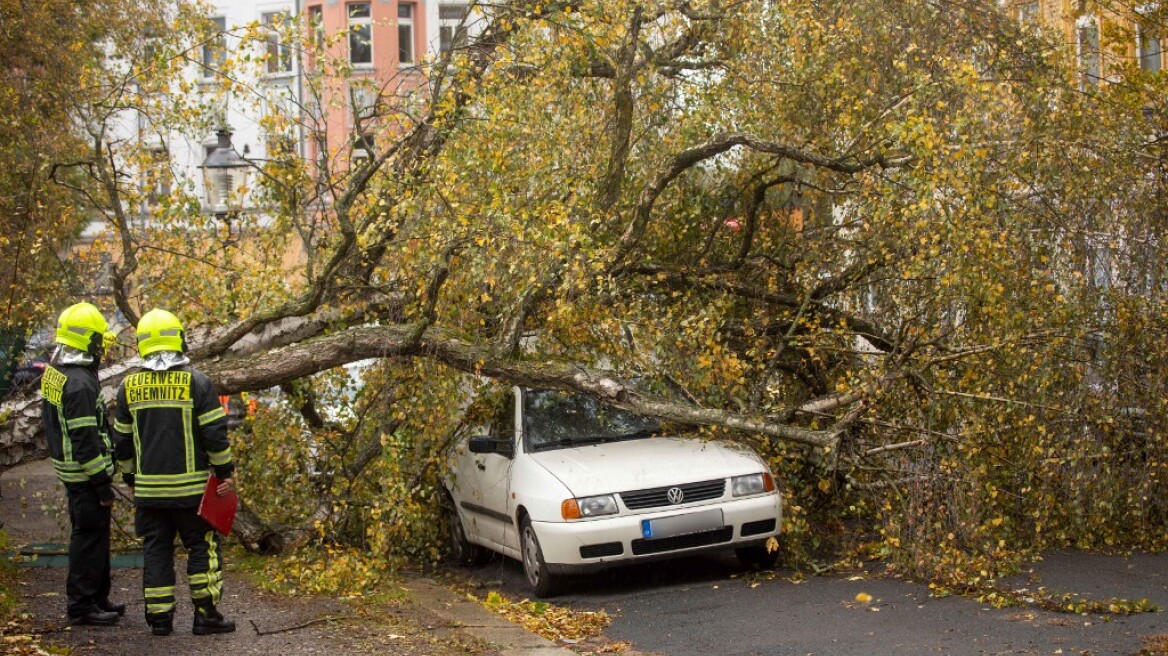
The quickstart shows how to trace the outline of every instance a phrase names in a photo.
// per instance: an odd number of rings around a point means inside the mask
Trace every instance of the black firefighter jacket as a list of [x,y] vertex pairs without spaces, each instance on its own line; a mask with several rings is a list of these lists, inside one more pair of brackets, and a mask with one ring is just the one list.
[[94,366],[72,365],[47,365],[41,379],[42,411],[49,454],[59,478],[66,486],[92,484],[101,500],[110,500],[114,498],[111,482],[113,463],[105,409],[101,399],[100,387]]
[[227,434],[226,412],[220,403],[210,380],[203,373],[185,366],[178,366],[164,371],[143,371],[126,376],[117,397],[114,425],[117,461],[122,471],[133,474],[136,506],[166,508],[197,508],[212,467],[220,479],[230,477],[234,469]]

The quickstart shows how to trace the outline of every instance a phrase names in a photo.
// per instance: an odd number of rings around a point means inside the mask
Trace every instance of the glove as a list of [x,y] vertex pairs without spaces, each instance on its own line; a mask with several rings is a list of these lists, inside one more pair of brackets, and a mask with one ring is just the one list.
[[114,492],[110,483],[110,479],[106,477],[103,482],[95,484],[97,494],[99,499],[104,505],[108,505],[112,503],[116,497]]

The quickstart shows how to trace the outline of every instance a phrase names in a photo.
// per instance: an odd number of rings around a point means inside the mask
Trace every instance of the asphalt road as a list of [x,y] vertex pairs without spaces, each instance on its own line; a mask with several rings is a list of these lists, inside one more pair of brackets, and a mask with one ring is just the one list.
[[[812,655],[823,656],[1035,654],[1054,654],[1135,656],[1144,646],[1144,635],[1168,634],[1168,612],[1124,616],[1074,615],[1024,608],[995,609],[971,599],[956,597],[934,598],[925,584],[859,576],[814,577],[795,583],[791,572],[751,573],[740,568],[732,557],[705,556],[619,569],[575,580],[571,593],[552,600],[556,603],[585,610],[606,609],[615,619],[605,634],[613,640],[630,641],[637,650],[678,656],[741,655]],[[1024,574],[1009,580],[1010,587],[1085,595],[1093,599],[1147,598],[1168,610],[1168,555],[1106,556],[1062,552],[1049,554]],[[518,597],[528,596],[520,567],[516,561],[498,560],[468,571],[474,579]],[[872,595],[869,604],[855,601],[859,593]]]

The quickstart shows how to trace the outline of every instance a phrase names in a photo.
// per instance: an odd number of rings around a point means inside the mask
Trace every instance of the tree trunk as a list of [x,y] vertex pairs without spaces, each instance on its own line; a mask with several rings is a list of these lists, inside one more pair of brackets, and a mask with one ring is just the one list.
[[270,526],[251,510],[241,498],[232,529],[232,535],[236,537],[249,552],[267,555],[277,554],[282,552],[286,543],[284,532]]

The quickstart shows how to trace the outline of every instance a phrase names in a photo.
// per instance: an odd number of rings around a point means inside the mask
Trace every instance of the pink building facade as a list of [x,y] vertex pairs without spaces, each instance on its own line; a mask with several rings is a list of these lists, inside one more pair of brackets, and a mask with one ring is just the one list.
[[[427,55],[428,13],[426,3],[419,0],[365,0],[345,2],[341,0],[311,0],[302,4],[306,26],[313,30],[313,40],[328,59],[349,67],[348,75],[327,75],[304,87],[303,105],[317,115],[317,130],[305,136],[305,155],[318,163],[324,155],[339,162],[375,155],[399,126],[389,115],[396,115],[395,105],[417,101],[412,96],[424,86]],[[321,55],[309,53],[304,59],[304,73],[310,76],[319,69]]]

